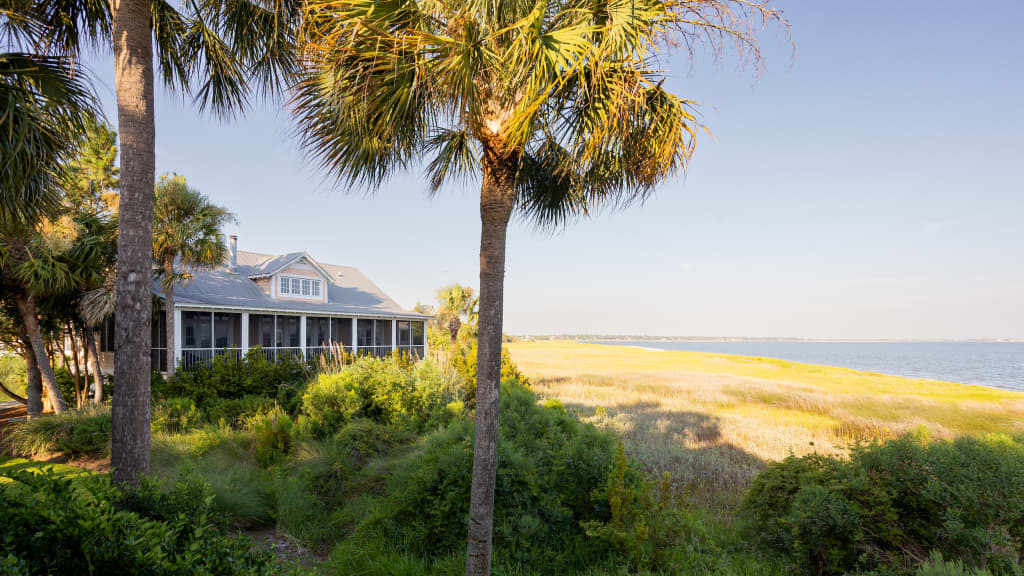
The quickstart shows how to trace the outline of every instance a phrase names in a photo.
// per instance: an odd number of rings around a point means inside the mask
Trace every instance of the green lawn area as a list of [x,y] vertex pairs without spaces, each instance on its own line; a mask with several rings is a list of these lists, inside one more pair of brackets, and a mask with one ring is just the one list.
[[715,499],[723,494],[737,493],[766,462],[809,453],[844,454],[852,443],[893,436],[922,428],[935,437],[1024,431],[1024,393],[929,380],[905,378],[772,359],[677,351],[655,351],[632,347],[547,341],[508,343],[513,358],[541,396],[557,398],[585,420],[616,430],[623,438],[629,453],[657,475],[668,471],[681,489]]

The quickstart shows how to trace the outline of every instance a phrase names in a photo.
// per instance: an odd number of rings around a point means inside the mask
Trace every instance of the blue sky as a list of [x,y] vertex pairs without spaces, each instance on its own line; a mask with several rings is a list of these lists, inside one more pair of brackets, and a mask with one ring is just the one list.
[[[996,0],[975,7],[946,1],[852,2],[777,0],[791,24],[796,51],[776,29],[762,35],[766,62],[759,73],[728,55],[716,64],[708,56],[676,54],[667,61],[667,88],[701,104],[700,115],[715,137],[703,136],[687,174],[664,184],[646,205],[584,221],[554,235],[538,233],[520,222],[510,229],[506,280],[505,331],[522,334],[586,332],[702,336],[782,336],[828,338],[1024,338],[1024,108],[1024,36],[1018,32],[1024,9],[1020,0]],[[372,196],[335,188],[305,161],[293,138],[288,114],[276,105],[264,105],[228,125],[197,113],[186,99],[159,91],[157,107],[157,171],[174,171],[239,216],[240,249],[278,253],[304,249],[323,261],[357,266],[404,306],[432,300],[436,287],[452,282],[477,285],[479,223],[476,184],[451,188],[430,200],[420,171],[398,175]],[[97,57],[90,62],[111,119],[116,115],[110,59]]]

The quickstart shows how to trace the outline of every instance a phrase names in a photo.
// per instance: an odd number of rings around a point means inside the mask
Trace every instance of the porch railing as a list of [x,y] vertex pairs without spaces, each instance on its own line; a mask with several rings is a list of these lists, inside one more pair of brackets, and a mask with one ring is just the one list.
[[242,358],[243,352],[241,348],[183,348],[180,362],[180,366],[185,369],[189,369],[201,363],[210,362],[215,356],[227,356],[237,361]]
[[[199,364],[209,362],[216,356],[227,356],[239,362],[246,353],[239,347],[233,348],[185,348],[181,350],[180,368],[189,369]],[[381,357],[390,355],[397,349],[398,353],[418,359],[425,357],[425,345],[402,345],[395,347],[387,345],[377,346],[358,346],[355,351],[357,356],[363,355]],[[331,356],[343,350],[348,354],[353,354],[353,346],[310,346],[305,348],[305,361],[317,361],[323,355]],[[303,359],[303,347],[269,347],[259,349],[267,360],[275,362],[286,355]],[[153,368],[166,371],[166,349],[152,348]]]

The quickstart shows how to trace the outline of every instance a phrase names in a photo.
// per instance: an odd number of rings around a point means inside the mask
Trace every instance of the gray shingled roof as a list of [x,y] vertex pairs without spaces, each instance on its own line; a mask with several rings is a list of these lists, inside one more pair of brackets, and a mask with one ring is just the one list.
[[[276,256],[243,251],[237,251],[237,272],[230,272],[226,264],[211,270],[195,271],[192,281],[175,287],[175,300],[177,305],[185,306],[192,305],[207,307],[240,308],[293,312],[378,316],[397,316],[415,318],[430,317],[405,310],[389,297],[358,270],[352,267],[315,263],[331,277],[327,287],[328,303],[283,301],[271,299],[250,277],[272,275],[306,254],[301,252]],[[154,284],[154,293],[163,296],[157,280]]]

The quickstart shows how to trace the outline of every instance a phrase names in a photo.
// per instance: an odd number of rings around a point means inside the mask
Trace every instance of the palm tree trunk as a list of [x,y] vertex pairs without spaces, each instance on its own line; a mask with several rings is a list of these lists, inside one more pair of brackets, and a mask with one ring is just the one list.
[[18,325],[19,334],[22,344],[22,351],[26,366],[26,387],[27,413],[29,419],[40,416],[43,410],[42,399],[42,383],[37,360],[23,322]]
[[[173,282],[168,282],[164,289],[165,295],[165,316],[167,371],[168,379],[172,378],[175,372],[174,313],[175,299]],[[165,279],[173,277],[173,259],[165,258],[163,265]]]
[[84,329],[88,352],[92,365],[94,384],[93,402],[97,404],[102,404],[103,398],[103,378],[94,331],[93,327],[86,325]]
[[115,484],[133,489],[150,469],[150,330],[152,310],[151,296],[152,284],[151,263],[155,168],[155,133],[151,2],[147,0],[111,0],[113,16],[113,46],[119,131],[121,142],[118,260],[116,280],[115,380],[117,384],[112,410],[112,478]]
[[483,158],[483,180],[481,194],[480,298],[474,456],[467,549],[466,576],[485,576],[490,574],[494,498],[497,464],[500,370],[503,311],[503,290],[507,228],[515,197],[515,182],[519,161],[519,153],[493,149],[485,144]]
[[15,299],[23,325],[30,343],[31,351],[34,353],[42,383],[49,397],[55,413],[63,413],[66,409],[66,405],[61,395],[53,369],[46,354],[46,351],[39,325],[34,297],[30,294],[22,292],[15,295]]

